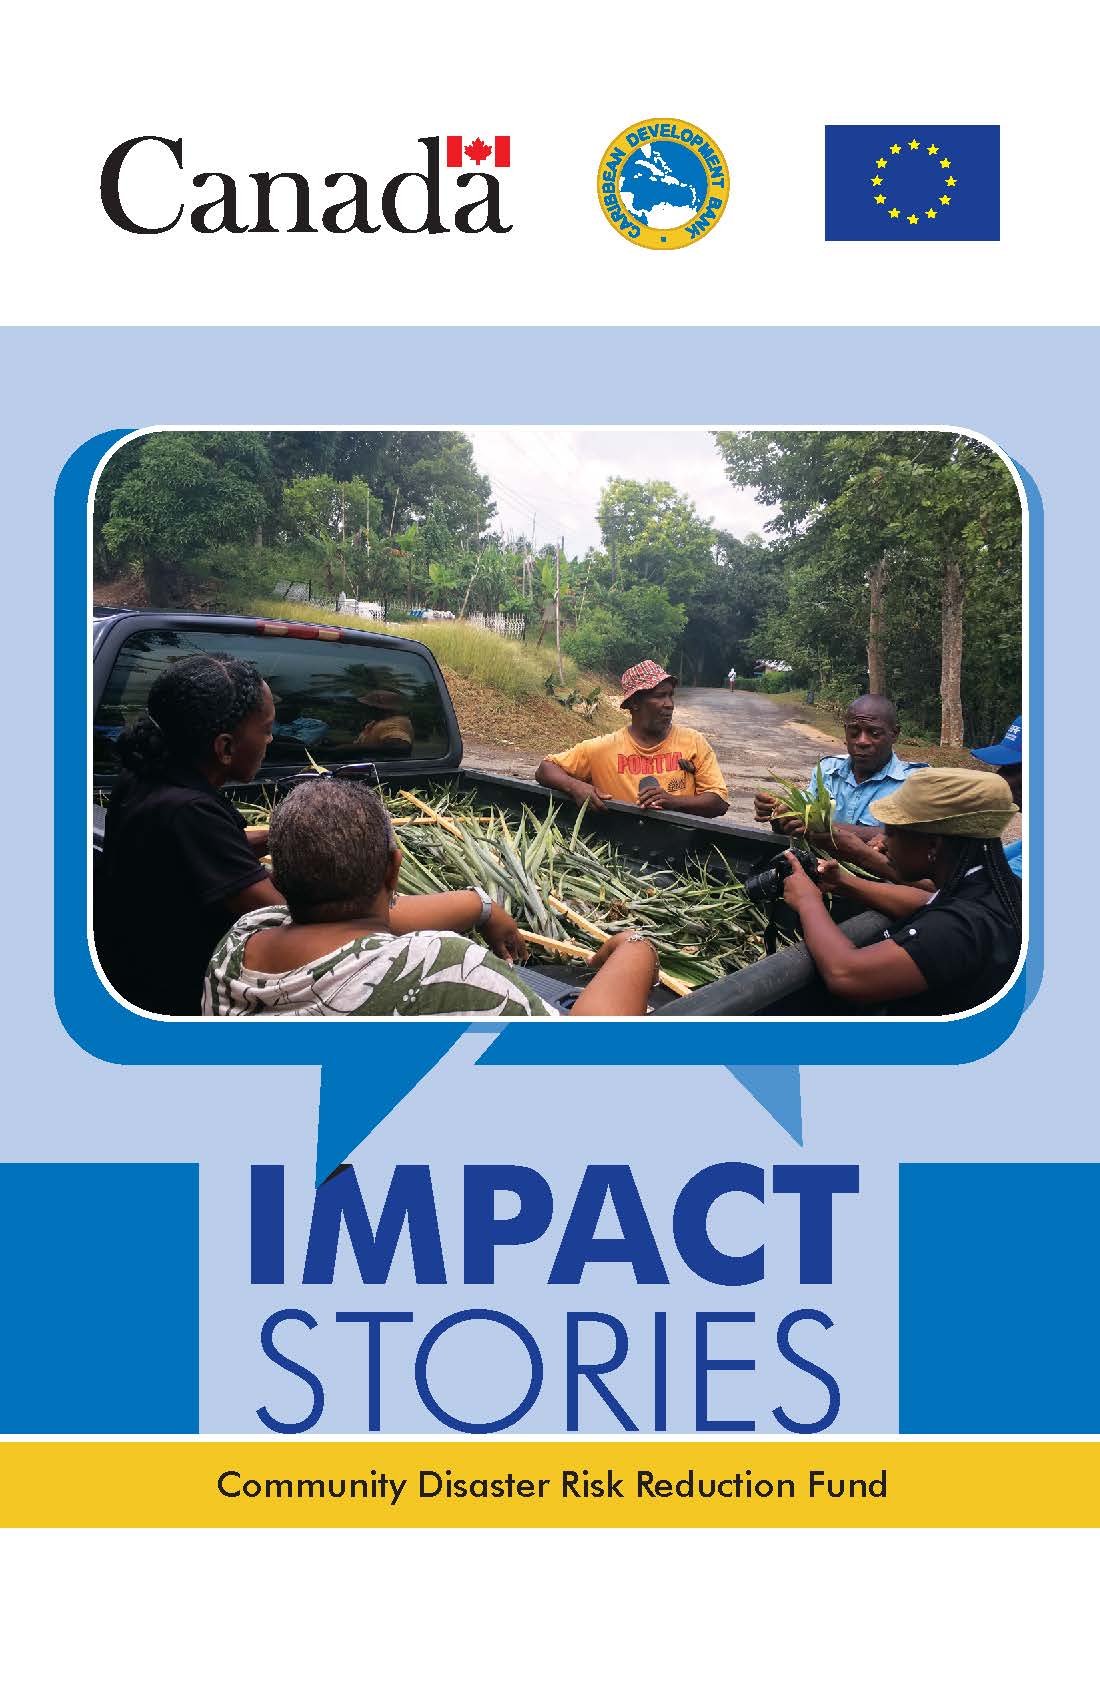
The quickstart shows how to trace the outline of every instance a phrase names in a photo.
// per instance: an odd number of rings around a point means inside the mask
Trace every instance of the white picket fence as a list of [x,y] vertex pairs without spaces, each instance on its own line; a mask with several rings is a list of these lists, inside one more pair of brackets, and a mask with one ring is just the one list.
[[467,617],[467,622],[506,637],[521,640],[525,634],[526,621],[523,615],[498,613],[489,615],[476,613]]

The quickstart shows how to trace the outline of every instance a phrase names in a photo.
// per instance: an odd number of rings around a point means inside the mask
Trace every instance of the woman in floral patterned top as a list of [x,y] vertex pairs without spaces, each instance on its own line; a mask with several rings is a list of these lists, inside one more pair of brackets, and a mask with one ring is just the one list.
[[[267,906],[242,916],[217,946],[206,976],[202,1011],[207,1015],[316,1017],[333,1015],[446,1016],[464,1020],[554,1014],[511,968],[526,953],[511,916],[477,889],[415,898],[396,895],[401,855],[383,804],[366,785],[320,778],[297,786],[273,814],[270,837],[273,879],[287,906]],[[597,972],[574,1006],[574,1014],[643,1015],[657,967],[654,946],[636,935],[618,934],[592,959]],[[485,943],[460,936],[476,927]]]

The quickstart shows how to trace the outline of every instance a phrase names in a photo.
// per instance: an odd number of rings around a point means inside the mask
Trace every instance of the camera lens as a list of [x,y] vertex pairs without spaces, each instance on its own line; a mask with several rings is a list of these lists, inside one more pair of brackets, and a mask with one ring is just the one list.
[[747,877],[744,883],[745,896],[751,902],[758,905],[764,905],[776,902],[781,895],[783,882],[779,871],[773,866],[769,865],[759,872]]

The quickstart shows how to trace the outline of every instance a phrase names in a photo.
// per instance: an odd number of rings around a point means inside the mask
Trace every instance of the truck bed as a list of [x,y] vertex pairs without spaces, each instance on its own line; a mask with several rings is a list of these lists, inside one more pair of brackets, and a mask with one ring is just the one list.
[[[774,856],[789,841],[771,831],[664,811],[657,815],[612,801],[603,813],[587,813],[584,830],[605,836],[636,866],[682,868],[686,861],[718,851],[741,878]],[[803,944],[795,944],[779,950],[748,967],[681,998],[656,987],[651,1004],[653,1014],[671,1017],[772,1014],[851,1015],[851,1006],[839,1004],[828,995]],[[399,786],[451,784],[477,804],[517,809],[526,805],[542,816],[553,803],[566,825],[576,818],[577,810],[571,801],[538,785],[463,767],[444,772],[401,773]],[[542,964],[524,969],[524,978],[540,996],[563,1007],[586,981],[584,969],[570,964]],[[882,935],[883,920],[871,910],[838,915],[856,944],[866,944]],[[258,801],[279,791],[278,783],[258,781],[232,790],[239,801]],[[97,849],[102,843],[104,810],[96,808],[93,834]],[[780,905],[780,924],[788,933],[794,930],[794,916]]]
[[[142,708],[157,668],[196,650],[228,652],[255,663],[275,693],[280,721],[260,779],[231,793],[242,801],[273,800],[305,764],[308,740],[324,737],[318,753],[324,765],[358,773],[389,790],[452,785],[476,804],[531,810],[541,817],[553,803],[567,829],[579,812],[571,801],[534,783],[495,775],[463,764],[461,733],[444,679],[430,650],[413,640],[372,632],[239,616],[171,611],[102,609],[93,620],[93,788],[98,793],[109,792],[117,767],[112,741]],[[788,841],[767,829],[611,802],[604,811],[587,811],[584,832],[605,838],[636,867],[682,871],[686,864],[720,859],[742,878],[772,858]],[[829,999],[803,946],[790,947],[681,999],[657,990],[653,1012],[672,1015],[852,1013]],[[371,744],[366,732],[383,685],[387,702],[400,690],[407,748]],[[559,987],[583,984],[584,970],[556,964],[532,969]],[[881,933],[881,919],[864,911],[854,934],[862,943]],[[779,904],[777,917],[784,933],[795,933],[794,917]],[[95,810],[93,849],[102,847],[103,810]],[[833,913],[842,921],[847,917],[839,903]]]

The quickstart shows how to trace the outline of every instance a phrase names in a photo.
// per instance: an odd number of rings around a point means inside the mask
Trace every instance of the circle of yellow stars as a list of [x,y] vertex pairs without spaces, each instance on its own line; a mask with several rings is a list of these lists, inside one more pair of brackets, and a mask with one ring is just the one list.
[[[943,189],[953,191],[958,183],[952,172],[952,161],[940,154],[940,149],[935,143],[925,144],[918,138],[910,138],[907,145],[897,142],[892,143],[888,151],[890,157],[900,155],[905,151],[918,153],[922,151],[947,174],[941,181]],[[889,160],[885,155],[875,161],[876,172],[871,181],[875,204],[886,209],[890,219],[897,221],[904,219],[909,226],[917,226],[921,224],[922,215],[916,211],[906,213],[895,205],[887,207],[888,196],[882,192],[886,182],[882,173],[888,168]],[[953,194],[945,193],[933,199],[933,204],[924,210],[923,218],[933,222],[951,203]]]

